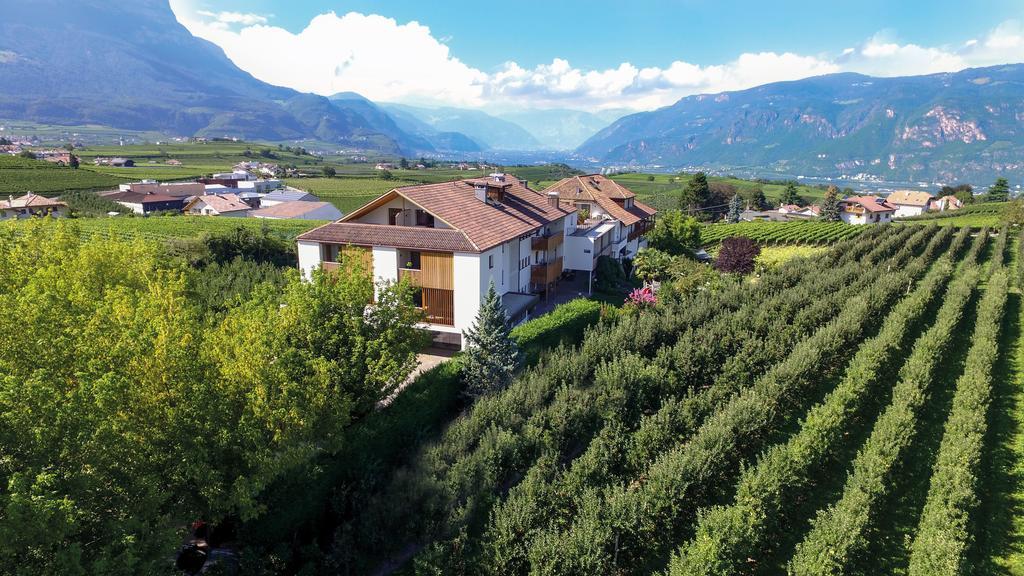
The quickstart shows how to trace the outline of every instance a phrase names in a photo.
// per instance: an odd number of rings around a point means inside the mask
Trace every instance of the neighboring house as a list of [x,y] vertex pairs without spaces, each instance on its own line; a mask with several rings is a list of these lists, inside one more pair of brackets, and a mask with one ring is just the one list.
[[186,198],[156,193],[149,194],[130,191],[121,191],[105,195],[106,198],[130,209],[135,213],[143,215],[163,211],[174,211],[179,212],[183,210]]
[[117,158],[104,158],[98,157],[94,159],[94,164],[99,166],[122,167],[134,167],[136,163],[132,159],[116,157]]
[[67,166],[71,164],[71,154],[68,152],[48,151],[41,153],[36,153],[36,158],[42,160],[62,166]]
[[225,180],[231,180],[242,181],[249,180],[251,177],[247,171],[238,170],[228,173],[216,173],[212,175],[212,179]]
[[802,207],[796,205],[791,204],[787,205],[783,205],[778,208],[777,213],[785,216],[787,220],[798,219],[807,219],[819,217],[820,212],[820,207],[813,205]]
[[237,217],[247,217],[251,207],[235,194],[226,194],[222,195],[207,195],[194,197],[185,206],[186,213],[193,215]]
[[791,221],[790,215],[788,214],[773,210],[767,211],[744,210],[740,214],[740,221],[769,221],[786,222]]
[[574,270],[591,271],[595,268],[597,257],[605,255],[618,259],[635,257],[639,249],[646,246],[645,233],[653,228],[656,209],[635,200],[633,192],[604,176],[596,174],[566,178],[546,189],[544,193],[557,195],[561,205],[574,207],[579,211],[581,223],[571,237],[567,238],[567,253],[570,260],[566,267]]
[[122,191],[127,191],[144,194],[156,194],[184,198],[188,198],[194,196],[202,196],[205,192],[205,186],[201,183],[194,182],[178,183],[161,183],[153,181],[145,181],[137,183],[123,184],[118,187]]
[[239,181],[236,186],[240,190],[244,190],[264,194],[269,193],[282,187],[282,183],[280,180],[272,179],[268,179],[264,180],[257,180]]
[[895,217],[908,217],[921,215],[928,211],[933,198],[929,193],[921,191],[915,191],[902,190],[891,193],[886,199],[886,203],[896,208]]
[[436,341],[462,346],[461,333],[473,323],[489,284],[493,282],[512,321],[522,321],[540,298],[534,293],[552,290],[564,271],[564,239],[576,231],[576,208],[559,206],[557,195],[548,196],[530,189],[515,177],[497,174],[484,178],[396,188],[346,216],[343,220],[322,226],[297,237],[299,266],[307,278],[314,269],[336,270],[341,254],[351,253],[363,258],[377,279],[390,280],[409,278],[420,286],[415,302],[426,311],[426,328],[434,332]]
[[956,210],[963,207],[963,203],[961,199],[951,195],[933,199],[929,206],[929,210],[932,211],[941,212],[951,210]]
[[249,215],[257,218],[278,219],[321,220],[337,220],[342,218],[343,214],[332,204],[328,202],[317,202],[295,201],[286,202],[252,211]]
[[843,222],[851,224],[862,224],[885,223],[890,222],[896,212],[896,208],[888,203],[882,198],[871,196],[855,196],[840,200],[840,216]]
[[314,195],[300,190],[288,189],[273,191],[262,197],[261,202],[261,207],[267,207],[286,202],[302,201],[309,202],[318,202],[321,200]]
[[391,163],[389,163],[382,162],[377,164],[376,163],[375,170],[393,170],[395,166]]
[[68,204],[29,192],[24,196],[17,198],[11,196],[5,201],[0,201],[0,220],[16,218],[20,219],[32,217],[39,217],[50,216],[56,218],[67,216]]

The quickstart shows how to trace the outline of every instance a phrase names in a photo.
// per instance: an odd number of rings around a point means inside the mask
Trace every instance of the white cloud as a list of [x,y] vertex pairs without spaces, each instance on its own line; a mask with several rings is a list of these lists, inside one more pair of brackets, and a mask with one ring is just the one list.
[[451,53],[445,39],[435,38],[428,27],[416,22],[400,23],[384,16],[355,13],[318,15],[298,34],[269,24],[267,16],[229,12],[204,12],[188,9],[189,0],[172,0],[179,20],[196,35],[217,43],[242,68],[268,82],[326,95],[352,90],[375,100],[499,107],[561,107],[595,109],[618,108],[650,109],[672,103],[685,95],[743,89],[766,83],[849,70],[879,76],[923,74],[1024,60],[1024,27],[1017,21],[1005,21],[983,38],[964,41],[958,48],[924,46],[901,43],[884,31],[833,56],[767,52],[742,54],[729,63],[702,66],[678,60],[661,67],[639,68],[627,62],[606,70],[584,70],[557,56],[549,63],[526,69],[512,60],[490,73],[469,66]]

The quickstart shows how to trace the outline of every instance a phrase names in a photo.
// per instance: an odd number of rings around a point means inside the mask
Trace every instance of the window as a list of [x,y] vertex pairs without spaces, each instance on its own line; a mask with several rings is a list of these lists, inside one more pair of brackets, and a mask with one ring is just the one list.
[[402,209],[396,208],[388,208],[388,225],[399,225],[401,217]]
[[416,226],[427,227],[434,227],[435,223],[434,216],[421,209],[416,209]]
[[413,303],[416,308],[423,308],[423,289],[416,289],[413,295]]
[[407,269],[417,270],[421,270],[421,252],[411,251],[408,258],[404,264]]
[[489,269],[493,269],[493,255],[489,255],[488,258],[488,267]]

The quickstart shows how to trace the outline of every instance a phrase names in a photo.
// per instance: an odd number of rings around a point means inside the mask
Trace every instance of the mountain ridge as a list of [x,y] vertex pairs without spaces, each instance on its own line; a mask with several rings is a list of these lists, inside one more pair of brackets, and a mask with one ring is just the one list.
[[1024,64],[1010,64],[930,75],[881,78],[848,72],[768,84],[744,90],[688,96],[661,109],[624,116],[586,141],[575,153],[598,162],[620,165],[657,165],[677,167],[739,168],[791,174],[854,177],[914,181],[927,179],[949,181],[964,179],[986,180],[999,175],[1024,178],[1024,131],[1018,127],[1024,119],[1024,105],[1019,96],[1024,86]]

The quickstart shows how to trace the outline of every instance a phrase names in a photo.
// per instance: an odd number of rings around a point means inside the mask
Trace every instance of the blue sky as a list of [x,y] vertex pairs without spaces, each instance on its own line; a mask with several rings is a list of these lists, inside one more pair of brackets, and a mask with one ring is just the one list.
[[[171,0],[179,19],[196,34],[220,44],[236,63],[263,79],[321,93],[345,88],[378,99],[480,106],[611,107],[652,108],[691,93],[742,88],[767,81],[845,70],[881,75],[928,73],[1024,59],[1024,3],[1019,0],[931,1],[866,0],[836,2],[801,0],[772,2],[740,0],[521,1],[484,3],[463,1]],[[294,51],[294,58],[281,57],[282,63],[264,62],[275,54],[253,45],[265,38]],[[294,66],[302,54],[302,74]],[[404,69],[410,78],[393,77]]]

